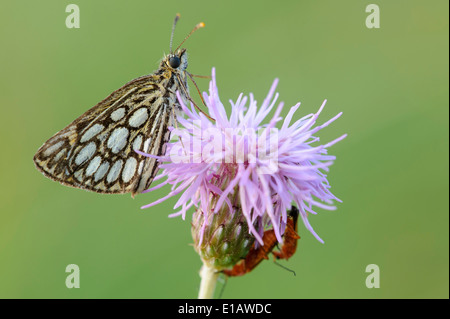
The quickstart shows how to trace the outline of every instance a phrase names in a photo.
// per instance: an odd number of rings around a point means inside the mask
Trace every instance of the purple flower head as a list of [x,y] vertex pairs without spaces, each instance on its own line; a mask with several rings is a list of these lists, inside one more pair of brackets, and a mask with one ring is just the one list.
[[[181,193],[175,207],[182,210],[169,216],[181,215],[184,220],[187,211],[193,206],[199,211],[203,212],[198,243],[202,243],[205,230],[214,216],[224,210],[231,214],[240,211],[244,217],[247,231],[262,245],[264,228],[273,227],[277,240],[281,242],[287,219],[287,213],[293,202],[297,205],[304,225],[319,241],[324,243],[309,224],[308,213],[315,214],[314,206],[334,211],[333,200],[341,201],[331,193],[326,173],[336,156],[327,155],[327,148],[345,138],[346,134],[326,144],[316,145],[319,139],[313,135],[341,116],[342,112],[320,126],[313,127],[326,102],[322,104],[317,113],[307,115],[294,122],[293,117],[301,103],[292,106],[284,120],[280,116],[284,103],[277,103],[278,95],[275,91],[278,81],[274,81],[266,98],[259,107],[252,94],[248,97],[241,94],[235,102],[231,101],[231,114],[228,116],[218,94],[214,67],[208,93],[204,93],[203,97],[213,121],[195,110],[193,106],[188,107],[178,93],[178,99],[187,118],[177,119],[184,129],[173,129],[172,136],[179,135],[179,140],[168,144],[166,155],[160,158],[162,172],[157,179],[165,179],[162,183],[148,190],[150,191],[168,184],[172,185],[170,194],[142,208],[150,207]],[[263,121],[274,108],[274,115],[264,125]]]

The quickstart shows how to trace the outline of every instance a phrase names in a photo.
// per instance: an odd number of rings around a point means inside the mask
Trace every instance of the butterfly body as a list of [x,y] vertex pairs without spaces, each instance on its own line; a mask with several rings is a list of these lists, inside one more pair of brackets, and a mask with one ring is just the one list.
[[177,90],[186,102],[189,98],[186,71],[188,65],[186,49],[181,49],[163,58],[158,69],[155,73],[137,78],[124,85],[75,120],[65,128],[57,133],[40,147],[33,159],[36,166],[44,175],[65,185],[105,194],[130,193],[134,196],[149,187],[158,170],[158,159],[137,154],[136,150],[155,155],[163,155],[170,137],[169,127],[173,125],[181,108],[176,96]]

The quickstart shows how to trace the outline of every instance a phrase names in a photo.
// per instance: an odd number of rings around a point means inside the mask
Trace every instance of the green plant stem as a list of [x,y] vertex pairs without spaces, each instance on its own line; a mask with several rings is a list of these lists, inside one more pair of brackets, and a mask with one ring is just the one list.
[[201,267],[200,274],[201,279],[200,288],[199,292],[198,299],[213,299],[216,283],[219,276],[219,274],[215,269],[210,267],[205,264]]

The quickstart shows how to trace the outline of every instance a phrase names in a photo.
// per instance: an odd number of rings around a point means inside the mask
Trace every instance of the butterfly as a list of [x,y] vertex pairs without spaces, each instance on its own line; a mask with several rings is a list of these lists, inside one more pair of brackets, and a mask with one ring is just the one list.
[[241,276],[253,270],[263,260],[268,258],[269,253],[273,254],[275,259],[285,259],[287,260],[295,254],[299,237],[298,232],[298,220],[299,212],[297,207],[292,206],[290,211],[289,211],[287,223],[285,231],[283,235],[283,244],[281,247],[280,251],[273,251],[273,250],[277,244],[277,240],[273,229],[270,229],[264,232],[263,237],[264,245],[257,248],[256,249],[254,244],[245,258],[245,259],[238,263],[231,269],[226,269],[222,272],[229,277]]
[[135,150],[154,155],[164,155],[170,136],[170,127],[176,124],[176,118],[181,108],[176,95],[177,90],[184,102],[190,101],[195,105],[189,95],[187,76],[195,83],[191,74],[187,72],[188,60],[186,49],[180,47],[194,31],[204,26],[204,22],[198,24],[172,53],[172,43],[175,26],[181,15],[177,14],[173,24],[170,42],[170,54],[163,57],[157,70],[152,74],[143,76],[130,81],[83,114],[44,143],[38,150],[33,159],[36,167],[47,177],[65,185],[99,193],[112,194],[131,193],[132,196],[148,189],[158,170],[159,161],[155,158],[139,155]]

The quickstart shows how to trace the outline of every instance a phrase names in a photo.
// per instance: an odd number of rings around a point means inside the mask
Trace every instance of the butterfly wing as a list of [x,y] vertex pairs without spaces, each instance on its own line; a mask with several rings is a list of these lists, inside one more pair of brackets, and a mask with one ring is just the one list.
[[168,102],[169,98],[173,102],[173,97],[164,96],[164,90],[160,89],[162,84],[160,76],[150,75],[133,80],[114,92],[109,96],[78,118],[43,144],[34,157],[35,165],[44,175],[65,185],[102,193],[139,193],[149,186],[157,172],[158,163],[156,159],[143,156],[133,150],[137,150],[156,155],[161,155],[165,150],[165,146],[170,137],[168,127],[172,122],[172,105]]

